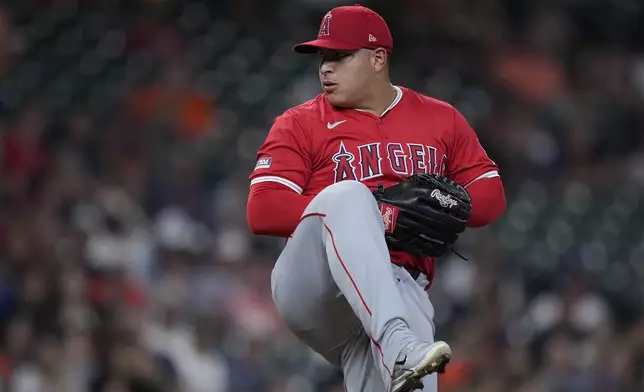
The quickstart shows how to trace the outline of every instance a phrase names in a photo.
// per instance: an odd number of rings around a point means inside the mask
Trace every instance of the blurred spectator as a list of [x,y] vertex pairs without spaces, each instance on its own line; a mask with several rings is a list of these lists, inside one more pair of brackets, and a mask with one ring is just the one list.
[[0,10],[0,81],[2,81],[6,76],[12,64],[12,56],[15,42],[14,41],[11,16],[9,9],[2,7]]
[[213,102],[205,96],[194,89],[191,82],[192,75],[184,63],[174,61],[165,68],[162,79],[158,83],[147,86],[141,90],[134,93],[130,100],[132,114],[138,126],[146,129],[151,127],[156,129],[170,127],[177,130],[181,136],[191,139],[201,137],[213,131],[216,125],[216,114]]

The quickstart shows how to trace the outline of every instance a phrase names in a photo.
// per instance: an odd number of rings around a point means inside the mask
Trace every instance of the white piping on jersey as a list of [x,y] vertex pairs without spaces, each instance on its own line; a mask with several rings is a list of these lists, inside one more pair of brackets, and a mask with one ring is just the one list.
[[[396,92],[396,96],[393,101],[383,112],[379,117],[383,117],[386,113],[395,107],[400,101],[402,99],[403,93],[402,89],[400,89],[400,87],[392,85],[392,86]],[[355,110],[364,112],[367,110],[360,109],[355,109]]]
[[301,187],[289,180],[281,177],[275,176],[261,176],[251,180],[250,186],[260,183],[265,182],[275,182],[284,185],[288,187],[299,194],[302,194],[303,191]]
[[471,181],[469,183],[464,186],[466,188],[473,183],[481,179],[488,178],[500,177],[498,171],[491,171],[483,174]]

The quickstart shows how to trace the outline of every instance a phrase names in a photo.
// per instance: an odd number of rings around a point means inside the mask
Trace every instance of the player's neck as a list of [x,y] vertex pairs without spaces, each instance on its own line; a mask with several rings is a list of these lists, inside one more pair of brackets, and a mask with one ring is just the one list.
[[396,98],[397,94],[391,83],[387,81],[386,83],[379,83],[373,88],[369,97],[358,107],[355,109],[371,113],[377,116],[381,116],[386,109],[389,108]]

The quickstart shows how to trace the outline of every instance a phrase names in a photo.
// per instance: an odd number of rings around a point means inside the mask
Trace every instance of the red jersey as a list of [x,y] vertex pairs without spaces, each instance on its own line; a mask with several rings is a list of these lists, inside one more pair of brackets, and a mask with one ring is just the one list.
[[[358,180],[373,190],[380,184],[390,186],[415,173],[432,173],[443,175],[464,186],[477,179],[498,176],[498,167],[487,155],[479,142],[478,137],[461,114],[449,104],[423,95],[410,89],[395,86],[397,97],[381,116],[354,109],[341,109],[331,105],[324,94],[288,110],[276,119],[265,142],[258,152],[258,162],[250,177],[251,185],[268,181],[282,184],[303,195],[315,195],[331,184],[346,180]],[[407,254],[392,252],[391,256],[392,262],[421,271],[432,281],[434,271],[434,258],[419,259]]]

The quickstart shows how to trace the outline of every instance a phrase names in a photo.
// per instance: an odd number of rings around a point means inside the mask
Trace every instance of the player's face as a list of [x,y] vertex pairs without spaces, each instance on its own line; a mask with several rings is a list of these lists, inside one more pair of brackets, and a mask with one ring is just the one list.
[[368,95],[368,87],[379,67],[372,50],[365,49],[361,49],[356,51],[347,51],[321,50],[319,54],[320,63],[319,68],[320,81],[323,89],[331,103],[335,106],[349,108],[357,107]]

